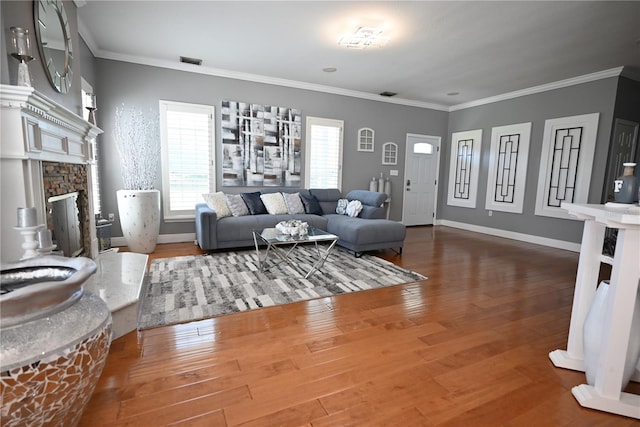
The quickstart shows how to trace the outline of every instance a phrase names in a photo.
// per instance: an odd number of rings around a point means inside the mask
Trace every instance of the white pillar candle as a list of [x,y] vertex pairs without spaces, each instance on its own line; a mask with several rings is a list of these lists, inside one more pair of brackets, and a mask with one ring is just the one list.
[[45,228],[38,230],[38,244],[40,249],[50,248],[52,245],[52,235],[50,230]]
[[17,227],[32,227],[37,225],[37,211],[35,207],[29,208],[17,208]]

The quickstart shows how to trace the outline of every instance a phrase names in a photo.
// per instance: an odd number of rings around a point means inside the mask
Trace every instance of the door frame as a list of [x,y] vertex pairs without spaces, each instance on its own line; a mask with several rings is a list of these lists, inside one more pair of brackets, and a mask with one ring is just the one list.
[[405,139],[405,149],[404,170],[404,174],[402,184],[403,193],[402,214],[402,223],[405,223],[405,197],[406,193],[407,171],[408,157],[410,153],[409,148],[409,137],[414,137],[426,139],[428,138],[437,140],[436,155],[436,169],[435,176],[436,181],[434,190],[433,213],[433,219],[432,224],[436,226],[436,216],[438,203],[438,190],[440,181],[439,176],[440,163],[442,139],[441,136],[421,134],[411,133],[407,133]]

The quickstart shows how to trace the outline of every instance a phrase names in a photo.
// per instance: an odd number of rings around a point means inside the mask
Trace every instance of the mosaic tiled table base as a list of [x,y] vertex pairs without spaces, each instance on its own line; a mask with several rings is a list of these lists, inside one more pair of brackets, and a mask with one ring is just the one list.
[[62,356],[47,361],[43,360],[21,367],[1,372],[0,384],[2,399],[2,404],[0,424],[4,427],[47,425],[74,426],[79,422],[83,410],[90,398],[104,366],[110,345],[111,323],[104,326],[97,334],[71,348]]
[[62,426],[74,426],[78,424],[83,411],[91,396],[104,367],[110,346],[112,333],[112,317],[106,305],[97,295],[85,292],[77,302],[65,309],[25,323],[5,328],[0,331],[2,335],[0,365],[0,423],[1,427]]

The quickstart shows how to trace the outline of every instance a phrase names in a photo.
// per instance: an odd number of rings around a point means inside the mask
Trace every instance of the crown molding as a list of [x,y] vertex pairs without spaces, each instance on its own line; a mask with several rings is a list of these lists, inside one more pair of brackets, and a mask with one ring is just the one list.
[[607,78],[620,76],[622,74],[624,67],[618,67],[602,71],[558,81],[498,95],[452,106],[449,109],[450,112],[465,109],[520,97],[558,89],[580,84],[590,82]]

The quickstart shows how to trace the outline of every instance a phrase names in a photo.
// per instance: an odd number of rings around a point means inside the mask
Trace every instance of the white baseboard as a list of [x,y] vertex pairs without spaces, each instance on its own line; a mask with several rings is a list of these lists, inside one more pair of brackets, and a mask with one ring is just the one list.
[[[159,235],[157,243],[162,244],[169,243],[173,243],[194,242],[196,238],[195,233],[185,233],[181,234],[177,234]],[[113,247],[127,246],[126,238],[122,237],[114,237],[110,240]]]
[[436,225],[441,225],[495,236],[531,243],[576,252],[580,252],[580,244],[576,243],[553,239],[532,235],[504,230],[481,226],[453,221],[441,219],[436,221]]

